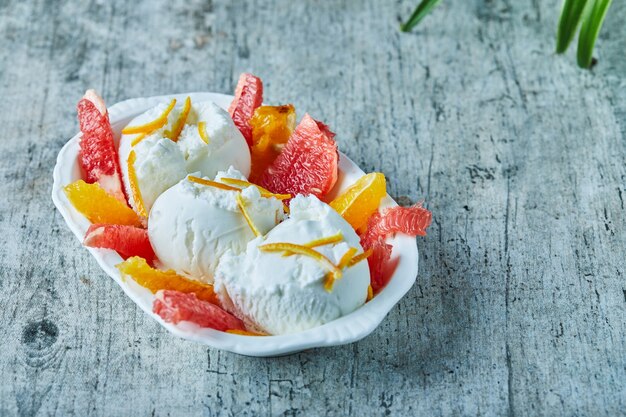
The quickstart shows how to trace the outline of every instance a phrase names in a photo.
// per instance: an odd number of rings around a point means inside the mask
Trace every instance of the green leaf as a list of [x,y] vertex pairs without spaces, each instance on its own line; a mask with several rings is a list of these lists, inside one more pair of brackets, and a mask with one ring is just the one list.
[[400,25],[400,30],[404,32],[409,32],[442,0],[422,0],[410,17],[405,23]]
[[564,0],[557,31],[557,41],[556,52],[560,54],[566,51],[573,38],[588,0]]
[[585,68],[589,68],[591,65],[593,57],[593,51],[596,40],[601,28],[607,12],[613,0],[592,0],[593,2],[583,20],[579,36],[577,54],[578,66]]

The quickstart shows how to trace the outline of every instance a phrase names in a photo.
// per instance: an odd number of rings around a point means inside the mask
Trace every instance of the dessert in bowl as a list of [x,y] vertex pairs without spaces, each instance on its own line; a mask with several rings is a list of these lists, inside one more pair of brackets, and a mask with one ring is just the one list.
[[269,357],[319,346],[330,346],[359,340],[371,332],[412,285],[417,274],[417,251],[414,235],[423,235],[430,222],[430,212],[419,205],[398,208],[386,193],[385,177],[378,173],[365,174],[338,150],[330,128],[305,114],[297,125],[293,105],[263,106],[260,79],[244,73],[233,97],[208,92],[128,100],[106,109],[102,100],[91,91],[78,103],[81,132],[61,150],[54,173],[53,200],[74,233],[84,243],[103,268],[140,307],[176,335],[240,354]]

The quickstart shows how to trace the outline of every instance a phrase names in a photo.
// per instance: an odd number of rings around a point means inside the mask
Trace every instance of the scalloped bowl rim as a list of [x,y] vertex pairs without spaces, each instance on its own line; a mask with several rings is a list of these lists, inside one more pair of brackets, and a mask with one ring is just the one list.
[[[382,321],[393,307],[410,289],[417,278],[418,262],[418,252],[415,238],[399,234],[387,240],[393,247],[392,258],[398,262],[389,283],[376,297],[350,314],[318,327],[297,333],[273,336],[256,337],[237,335],[200,327],[188,322],[182,322],[176,325],[164,322],[161,317],[152,312],[153,293],[130,280],[124,281],[115,266],[123,260],[114,250],[86,248],[102,268],[142,310],[170,332],[179,337],[219,349],[250,356],[278,356],[293,353],[312,348],[335,346],[355,342],[369,335]],[[81,178],[77,161],[80,133],[70,139],[59,152],[53,176],[52,200],[71,230],[81,243],[90,222],[75,210],[63,192],[63,186]],[[211,101],[226,109],[233,97],[225,94],[199,92],[130,99],[118,103],[108,108],[110,120],[117,139],[122,127],[134,117],[157,104],[174,98],[182,100],[189,95],[194,102]],[[342,191],[365,173],[352,161],[340,152],[338,185],[333,192]],[[381,207],[398,205],[388,194],[382,202]]]

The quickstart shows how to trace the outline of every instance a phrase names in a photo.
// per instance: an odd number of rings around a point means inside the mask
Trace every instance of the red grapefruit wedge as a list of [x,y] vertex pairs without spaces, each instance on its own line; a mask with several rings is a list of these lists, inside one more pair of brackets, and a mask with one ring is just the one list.
[[149,240],[147,230],[138,227],[125,225],[92,224],[89,228],[84,239],[84,245],[90,247],[112,249],[116,251],[125,259],[135,256],[139,256],[150,263],[154,260],[155,254]]
[[384,242],[385,238],[390,235],[398,232],[406,234],[410,236],[426,236],[426,229],[430,226],[432,219],[432,213],[419,203],[409,207],[394,207],[386,209],[383,213],[377,212],[370,217],[366,231],[361,237],[361,244],[365,250],[372,249],[373,253],[368,259],[371,277],[371,284],[375,294],[386,285],[390,277],[385,275],[385,270],[391,256],[392,246]]
[[241,132],[249,146],[253,145],[252,136],[252,128],[250,125],[250,121],[256,109],[261,106],[263,99],[263,87],[261,79],[249,73],[243,73],[240,77],[235,92],[235,96],[229,108],[229,112],[235,124]]
[[77,106],[79,124],[82,135],[80,142],[79,162],[85,174],[86,183],[97,183],[107,192],[126,204],[126,199],[124,195],[121,179],[120,168],[112,130],[104,100],[93,90],[88,90]]
[[294,131],[283,150],[265,172],[261,179],[261,185],[275,193],[296,195],[301,194],[307,195],[312,194],[321,198],[329,192],[337,181],[338,154],[337,145],[334,139],[335,134],[324,124],[314,119],[306,113]]
[[207,327],[222,331],[233,330],[246,331],[245,327],[242,321],[215,305],[197,298],[195,294],[191,293],[184,293],[172,290],[161,290],[156,293],[156,298],[153,304],[153,312],[159,315],[164,321],[175,324],[184,321],[192,322],[201,327]]

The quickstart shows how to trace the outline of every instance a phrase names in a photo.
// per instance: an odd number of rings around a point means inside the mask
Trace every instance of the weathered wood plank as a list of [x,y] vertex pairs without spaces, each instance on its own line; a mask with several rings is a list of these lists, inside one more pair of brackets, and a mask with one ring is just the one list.
[[[6,0],[0,3],[0,124],[3,128],[0,194],[0,232],[6,240],[0,247],[0,327],[4,336],[0,341],[0,415],[323,415],[619,415],[626,407],[626,287],[624,283],[626,239],[626,56],[625,5],[615,1],[599,44],[599,66],[590,72],[577,69],[571,52],[564,58],[553,56],[554,29],[560,1],[446,1],[410,35],[397,32],[399,17],[408,15],[415,2],[345,1],[238,1],[64,2]],[[132,97],[187,91],[231,92],[239,72],[251,69],[265,79],[268,102],[290,102],[333,126],[342,149],[366,170],[380,170],[388,176],[391,194],[407,202],[425,198],[436,217],[429,237],[420,240],[421,262],[418,283],[371,336],[357,344],[271,359],[245,358],[175,339],[140,312],[71,235],[50,201],[51,173],[59,148],[77,129],[73,107],[86,87],[100,89],[109,103]]]

